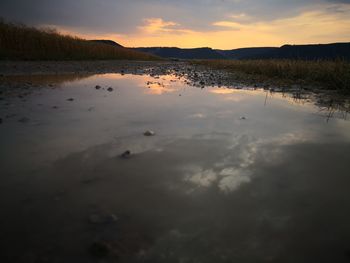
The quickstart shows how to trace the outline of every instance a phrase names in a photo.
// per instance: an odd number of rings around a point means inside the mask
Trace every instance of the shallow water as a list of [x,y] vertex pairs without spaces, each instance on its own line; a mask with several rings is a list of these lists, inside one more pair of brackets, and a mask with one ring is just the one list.
[[[10,97],[0,102],[0,157],[1,174],[0,195],[0,231],[3,262],[210,262],[350,262],[350,196],[349,192],[350,144],[350,123],[343,112],[325,111],[314,104],[312,98],[303,100],[294,98],[291,94],[272,93],[259,89],[230,89],[215,87],[200,88],[188,86],[184,80],[171,75],[163,76],[106,74],[80,77],[72,76],[29,78],[17,78],[20,82],[28,79],[41,87],[24,98]],[[107,244],[109,255],[91,255],[91,245],[95,242]],[[127,160],[119,157],[127,149],[133,154]],[[155,131],[155,136],[147,137],[142,134],[147,130]],[[114,220],[100,219],[107,217]]]

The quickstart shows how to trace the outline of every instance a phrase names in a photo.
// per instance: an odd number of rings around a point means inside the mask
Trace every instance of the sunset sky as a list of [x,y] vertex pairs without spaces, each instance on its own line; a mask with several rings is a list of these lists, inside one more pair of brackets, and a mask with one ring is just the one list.
[[130,47],[157,46],[206,47],[225,49],[230,49],[242,47],[268,46],[279,46],[285,44],[323,43],[342,42],[350,42],[350,0],[310,0],[306,1],[298,0],[165,0],[62,0],[58,1],[48,0],[0,0],[0,16],[7,21],[20,22],[30,25],[44,27],[56,27],[60,32],[72,34],[89,39],[112,39],[125,46]]

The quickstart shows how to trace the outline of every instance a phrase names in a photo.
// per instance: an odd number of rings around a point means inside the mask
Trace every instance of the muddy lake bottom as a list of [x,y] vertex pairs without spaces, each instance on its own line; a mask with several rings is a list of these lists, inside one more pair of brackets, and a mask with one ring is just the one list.
[[224,262],[350,262],[350,124],[345,112],[317,106],[312,99],[297,99],[290,94],[274,93],[258,88],[231,89],[216,86],[192,87],[186,79],[170,74],[161,76],[122,74],[108,74],[63,76],[16,77],[20,84],[28,81],[35,82],[37,87],[26,95],[7,96],[0,101],[0,175],[0,238],[1,262],[175,262],[183,263]]

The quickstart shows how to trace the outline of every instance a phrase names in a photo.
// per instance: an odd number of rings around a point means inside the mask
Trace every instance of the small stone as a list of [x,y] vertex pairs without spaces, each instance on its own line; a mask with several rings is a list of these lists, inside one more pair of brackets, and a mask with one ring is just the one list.
[[18,120],[18,121],[22,123],[26,123],[29,122],[29,118],[25,117],[23,117]]
[[66,100],[68,101],[74,101],[74,98],[70,98],[68,99]]
[[111,88],[110,86],[107,90],[107,91],[112,92],[113,90],[112,86]]
[[89,251],[92,256],[98,258],[105,258],[109,256],[111,254],[112,250],[111,245],[106,242],[102,241],[96,241],[89,247]]
[[118,218],[115,214],[104,215],[93,214],[89,216],[89,222],[92,224],[111,224],[116,222],[117,220],[118,222]]
[[148,131],[144,132],[144,136],[154,136],[155,134],[155,132],[150,130],[146,130]]
[[101,89],[101,86],[97,85],[95,87],[96,91],[97,90]]
[[131,156],[131,151],[128,150],[126,151],[123,153],[122,153],[120,157],[126,159],[130,158]]

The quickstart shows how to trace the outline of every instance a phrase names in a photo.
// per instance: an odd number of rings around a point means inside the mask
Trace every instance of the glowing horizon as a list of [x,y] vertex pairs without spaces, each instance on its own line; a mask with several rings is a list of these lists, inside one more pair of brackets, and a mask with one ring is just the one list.
[[[201,1],[197,0],[189,1],[180,0],[176,2],[168,0],[137,0],[133,1],[119,0],[105,0],[104,7],[100,7],[98,0],[90,0],[97,5],[88,5],[82,0],[77,0],[81,5],[78,13],[69,10],[75,7],[67,0],[63,0],[59,3],[40,0],[33,0],[38,3],[28,7],[28,12],[24,13],[11,11],[12,2],[21,2],[25,6],[25,0],[12,0],[0,4],[5,19],[14,20],[22,19],[21,22],[40,27],[54,27],[60,32],[80,37],[86,39],[107,39],[112,40],[126,47],[169,47],[190,48],[209,47],[215,49],[231,49],[247,47],[277,47],[287,44],[322,44],[340,42],[350,42],[350,0],[321,0],[299,1],[294,2],[271,0],[260,1],[254,0],[215,0]],[[33,16],[37,13],[43,16]],[[104,11],[107,15],[101,15]]]

